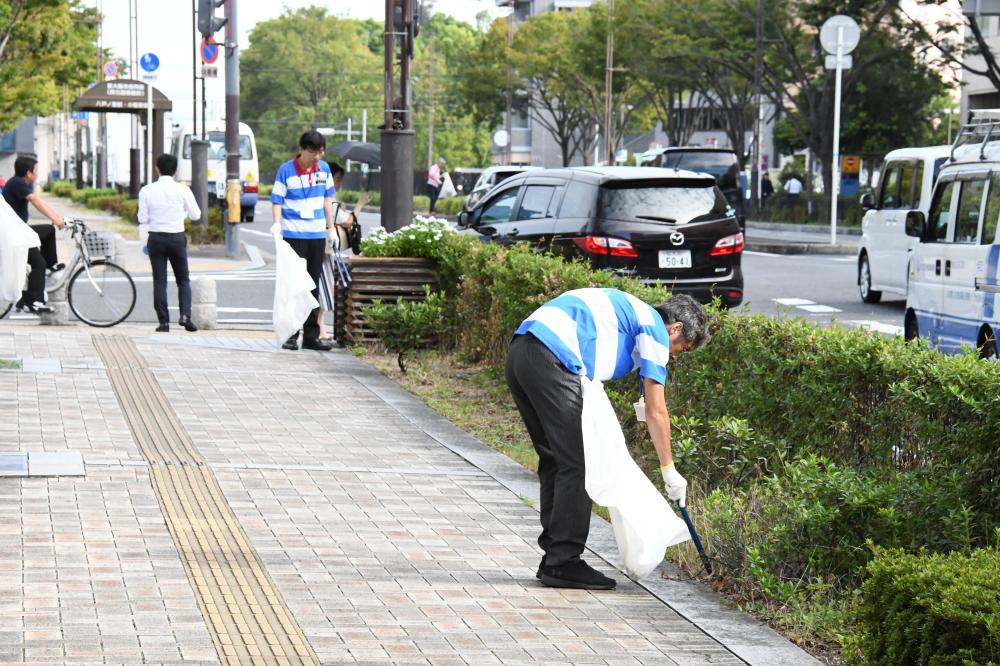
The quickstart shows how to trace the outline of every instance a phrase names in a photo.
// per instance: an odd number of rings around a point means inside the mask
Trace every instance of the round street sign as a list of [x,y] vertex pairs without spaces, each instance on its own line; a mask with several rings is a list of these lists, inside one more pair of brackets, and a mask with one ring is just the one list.
[[154,54],[150,52],[142,55],[140,59],[140,65],[145,72],[152,73],[158,69],[160,63],[158,57]]
[[821,44],[827,53],[836,55],[838,51],[838,36],[841,41],[842,55],[850,54],[857,46],[860,36],[860,29],[855,20],[848,16],[842,15],[835,15],[827,20],[823,25],[820,32],[820,38]]
[[106,78],[111,79],[115,78],[117,74],[118,70],[116,63],[112,61],[107,61],[103,66],[103,72]]
[[219,47],[212,37],[207,38],[202,40],[200,46],[200,52],[202,60],[206,64],[211,64],[215,63],[219,55]]

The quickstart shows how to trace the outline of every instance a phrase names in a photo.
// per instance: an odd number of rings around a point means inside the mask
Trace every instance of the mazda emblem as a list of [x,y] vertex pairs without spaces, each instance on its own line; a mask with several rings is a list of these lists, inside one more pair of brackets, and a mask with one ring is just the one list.
[[674,245],[681,245],[684,243],[685,237],[683,233],[679,232],[674,232],[669,236],[670,242]]

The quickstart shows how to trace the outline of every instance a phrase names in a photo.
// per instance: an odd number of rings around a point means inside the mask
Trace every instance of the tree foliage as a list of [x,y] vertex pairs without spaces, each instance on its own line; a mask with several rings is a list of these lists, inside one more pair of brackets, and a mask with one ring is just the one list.
[[[261,173],[273,173],[280,164],[294,155],[301,132],[319,127],[344,126],[348,118],[361,119],[363,110],[367,109],[370,124],[377,125],[382,113],[381,59],[368,47],[369,35],[359,21],[336,18],[323,9],[314,7],[287,12],[278,18],[258,23],[250,33],[249,46],[241,55],[241,103],[243,115],[256,134]],[[335,143],[347,137],[336,137]]]
[[0,5],[0,132],[9,131],[28,115],[52,115],[62,108],[64,84],[75,94],[93,79],[95,68],[97,11],[83,6],[76,0],[1,0]]

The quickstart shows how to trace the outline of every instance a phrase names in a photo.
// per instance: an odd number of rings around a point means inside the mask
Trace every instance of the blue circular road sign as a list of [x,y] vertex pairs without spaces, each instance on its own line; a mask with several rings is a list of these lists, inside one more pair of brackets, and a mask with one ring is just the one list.
[[211,37],[202,40],[200,47],[201,56],[205,64],[213,64],[218,59],[219,53],[219,45]]
[[160,63],[158,57],[152,53],[144,53],[140,59],[140,65],[145,72],[152,73],[158,69]]

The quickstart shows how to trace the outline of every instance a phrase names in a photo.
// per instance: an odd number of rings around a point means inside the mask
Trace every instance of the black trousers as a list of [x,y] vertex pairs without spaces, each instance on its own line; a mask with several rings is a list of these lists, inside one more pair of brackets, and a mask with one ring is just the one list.
[[[302,239],[286,238],[286,240],[298,256],[306,260],[307,270],[316,287],[311,292],[315,298],[319,299],[318,283],[322,269],[322,265],[325,258],[326,238],[314,239]],[[319,307],[313,310],[303,323],[302,330],[304,341],[315,341],[319,339],[319,331],[318,318]],[[297,332],[291,339],[297,339]]]
[[46,269],[54,267],[58,263],[57,254],[55,226],[48,224],[41,224],[39,225],[29,225],[38,235],[41,243],[39,248],[29,248],[27,260],[30,267],[27,288],[22,294],[22,301],[29,303],[46,301],[45,291]]
[[41,255],[46,263],[46,268],[53,268],[58,262],[56,240],[56,230],[54,226],[50,224],[42,224],[38,225],[29,225],[39,236],[41,243],[39,250]]
[[529,335],[516,335],[510,344],[505,369],[505,377],[539,458],[540,506],[542,532],[537,541],[546,555],[546,566],[560,566],[578,560],[584,549],[589,532],[592,502],[585,488],[585,465],[581,419],[583,404],[581,378],[571,373],[536,337]]
[[434,213],[435,206],[441,190],[441,186],[435,186],[428,184],[427,189],[430,202],[429,207],[429,212]]
[[167,266],[168,260],[177,285],[180,316],[185,319],[191,317],[191,288],[186,247],[187,241],[184,232],[171,233],[159,232],[150,232],[147,244],[153,274],[154,294],[154,309],[160,324],[169,324],[170,320],[168,309],[167,284]]

